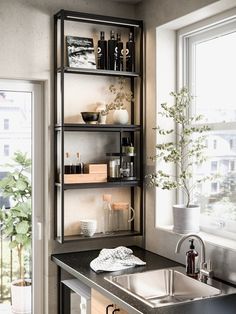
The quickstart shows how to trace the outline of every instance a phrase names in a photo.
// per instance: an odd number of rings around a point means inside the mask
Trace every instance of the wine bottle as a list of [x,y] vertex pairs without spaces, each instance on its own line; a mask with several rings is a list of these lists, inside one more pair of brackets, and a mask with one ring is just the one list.
[[115,53],[116,43],[117,41],[115,39],[114,31],[111,31],[110,35],[110,39],[108,41],[108,69],[110,70],[114,70],[115,68]]
[[100,34],[100,40],[98,40],[97,58],[97,68],[100,69],[107,69],[107,41],[105,39],[105,35],[104,31],[101,31]]
[[121,35],[119,34],[117,34],[117,40],[115,50],[115,70],[119,71],[123,71],[123,51],[124,53],[123,46],[123,42],[121,42]]
[[135,43],[133,38],[133,34],[131,31],[129,35],[129,40],[126,44],[126,71],[130,72],[134,72],[135,70]]

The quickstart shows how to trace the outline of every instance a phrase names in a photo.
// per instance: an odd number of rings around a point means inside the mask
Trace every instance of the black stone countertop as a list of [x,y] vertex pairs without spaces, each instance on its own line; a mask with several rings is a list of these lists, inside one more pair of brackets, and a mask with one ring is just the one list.
[[179,264],[173,261],[138,247],[131,247],[135,255],[148,263],[144,266],[136,267],[121,271],[113,272],[105,272],[97,274],[91,269],[89,265],[92,260],[98,256],[100,250],[96,250],[79,252],[56,254],[52,255],[52,260],[63,269],[90,287],[95,289],[110,299],[130,314],[138,314],[142,313],[159,314],[236,314],[236,294],[215,297],[207,299],[197,300],[192,302],[156,308],[152,308],[105,280],[103,276],[112,275],[118,275],[128,273],[133,273],[170,267],[179,266]]

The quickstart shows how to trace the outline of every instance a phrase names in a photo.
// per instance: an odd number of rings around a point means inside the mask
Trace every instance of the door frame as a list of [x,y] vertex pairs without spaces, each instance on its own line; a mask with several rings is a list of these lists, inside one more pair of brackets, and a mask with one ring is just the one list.
[[8,79],[0,79],[0,90],[8,91],[31,92],[32,94],[31,123],[31,143],[32,165],[32,283],[33,281],[32,290],[32,314],[44,314],[44,297],[43,293],[44,281],[44,247],[43,230],[44,208],[44,139],[44,82]]

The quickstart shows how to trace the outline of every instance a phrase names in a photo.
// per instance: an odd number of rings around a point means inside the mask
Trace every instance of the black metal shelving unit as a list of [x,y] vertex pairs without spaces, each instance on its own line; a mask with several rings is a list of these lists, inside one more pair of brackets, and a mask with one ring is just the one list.
[[[54,79],[55,125],[54,129],[55,133],[55,178],[60,177],[60,182],[55,181],[55,239],[60,243],[85,240],[94,240],[100,238],[108,238],[143,235],[144,222],[143,177],[143,123],[144,115],[143,92],[143,25],[142,21],[90,14],[72,11],[60,10],[54,17]],[[135,134],[138,133],[138,150],[136,153],[138,156],[138,163],[139,175],[131,180],[117,179],[99,183],[89,183],[67,184],[64,181],[64,137],[67,132],[103,132],[118,133],[120,140],[120,147],[123,134],[128,132],[133,140]],[[139,123],[134,125],[134,103],[131,103],[131,125],[120,125],[110,124],[100,125],[65,123],[64,118],[65,95],[64,88],[66,77],[71,74],[76,75],[91,75],[120,77],[124,77],[130,80],[130,86],[133,94],[135,90],[135,82],[139,87]],[[84,235],[65,236],[64,231],[64,214],[66,209],[64,202],[64,193],[66,190],[81,189],[85,189],[110,188],[116,188],[127,187],[130,189],[131,201],[131,207],[134,203],[135,193],[135,189],[139,190],[139,215],[140,223],[139,230],[134,230],[134,224],[131,225],[131,230],[115,232],[109,235],[98,233],[90,238],[82,236]],[[127,29],[134,34],[139,37],[139,47],[136,48],[139,53],[138,72],[132,72],[92,69],[84,69],[68,67],[65,61],[66,54],[64,45],[65,41],[65,26],[67,21],[78,23],[98,24]],[[114,152],[114,156],[118,155],[123,158],[122,154]],[[60,152],[59,162],[57,154],[58,150]],[[60,111],[60,119],[58,119],[58,111]],[[58,175],[58,167],[60,170],[60,175]],[[60,87],[60,93],[57,92]],[[134,155],[129,157],[133,159]]]

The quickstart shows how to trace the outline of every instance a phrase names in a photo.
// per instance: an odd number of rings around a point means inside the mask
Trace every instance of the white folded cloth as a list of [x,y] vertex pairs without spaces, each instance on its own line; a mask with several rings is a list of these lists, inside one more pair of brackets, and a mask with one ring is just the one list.
[[110,271],[116,271],[137,266],[141,266],[146,264],[147,263],[143,261],[137,257],[133,255],[133,251],[130,249],[123,246],[120,246],[114,249],[102,249],[100,252],[98,257],[91,261],[90,266],[95,272]]

